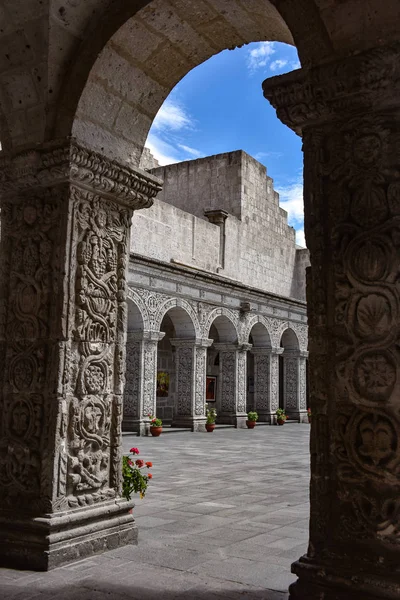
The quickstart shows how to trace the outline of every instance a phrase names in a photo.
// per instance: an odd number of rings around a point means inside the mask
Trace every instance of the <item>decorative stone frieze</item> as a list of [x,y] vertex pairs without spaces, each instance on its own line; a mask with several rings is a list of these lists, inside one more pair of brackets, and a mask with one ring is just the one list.
[[309,324],[310,399],[312,414],[311,439],[311,507],[309,552],[292,566],[299,579],[291,588],[291,598],[332,600],[400,598],[400,521],[399,444],[400,428],[398,382],[400,359],[398,351],[399,323],[398,315],[399,295],[398,285],[400,192],[399,173],[399,137],[400,45],[370,51],[302,73],[290,74],[264,82],[264,94],[277,109],[281,119],[293,128],[302,129],[304,154],[305,228],[311,263],[307,285]]
[[337,119],[341,121],[363,114],[380,110],[385,111],[392,108],[397,109],[397,99],[400,92],[400,68],[398,59],[400,52],[400,43],[389,46],[376,48],[342,60],[320,65],[308,70],[300,69],[284,75],[270,78],[263,83],[264,95],[276,110],[281,121],[299,133],[303,128],[331,122]]
[[[32,150],[10,158],[2,158],[0,184],[2,219],[1,254],[1,304],[0,308],[1,370],[0,412],[4,417],[1,422],[0,466],[0,536],[3,541],[0,560],[32,568],[47,569],[66,561],[136,539],[132,516],[127,516],[127,502],[120,500],[122,395],[125,369],[126,281],[130,223],[133,209],[150,205],[161,185],[154,177],[121,167],[79,146],[72,141],[62,145]],[[86,522],[90,522],[87,540],[80,542]],[[90,529],[96,530],[96,539],[90,537]],[[58,531],[55,544],[51,532]],[[47,525],[39,527],[45,515]]]

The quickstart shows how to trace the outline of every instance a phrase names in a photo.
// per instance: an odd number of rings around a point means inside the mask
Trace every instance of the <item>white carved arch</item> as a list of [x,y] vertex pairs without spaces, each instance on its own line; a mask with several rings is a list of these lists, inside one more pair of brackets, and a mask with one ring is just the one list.
[[284,345],[285,349],[292,350],[300,350],[300,342],[298,336],[291,323],[287,321],[283,325],[281,330],[281,334],[279,342],[280,347],[282,344],[282,340],[284,336],[287,337],[287,341],[285,341]]
[[255,315],[247,322],[243,331],[243,342],[248,344],[249,337],[253,329],[253,327],[259,323],[261,325],[265,328],[268,339],[265,344],[265,346],[272,346],[272,334],[270,330],[270,325],[267,319],[261,315]]
[[203,329],[203,337],[208,338],[211,326],[215,320],[219,317],[223,316],[227,318],[231,323],[235,331],[237,341],[239,338],[238,323],[238,319],[234,313],[230,310],[223,307],[218,307],[210,312],[204,324]]
[[166,301],[160,305],[154,318],[154,326],[157,331],[159,331],[161,326],[162,321],[167,312],[174,308],[179,308],[185,311],[189,317],[191,321],[194,328],[196,338],[201,338],[201,327],[196,313],[194,309],[191,304],[187,301],[183,299],[179,298],[171,298]]
[[291,328],[293,329],[297,336],[299,342],[300,350],[303,351],[307,351],[308,349],[308,326],[305,324],[295,323],[291,323]]
[[149,330],[150,326],[150,321],[148,311],[146,306],[142,298],[136,291],[129,287],[127,289],[128,311],[129,309],[129,304],[130,300],[133,304],[135,304],[141,316],[143,323],[143,329]]

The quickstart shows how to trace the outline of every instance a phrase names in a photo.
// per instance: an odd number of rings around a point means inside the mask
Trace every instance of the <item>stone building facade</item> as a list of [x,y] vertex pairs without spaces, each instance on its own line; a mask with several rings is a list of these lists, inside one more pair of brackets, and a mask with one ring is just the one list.
[[[295,246],[295,230],[287,225],[287,213],[279,207],[279,198],[264,166],[241,150],[154,169],[154,160],[147,152],[141,166],[151,166],[151,173],[163,180],[163,187],[151,207],[133,216],[128,283],[128,302],[127,361],[123,426],[125,430],[145,433],[148,429],[148,414],[157,414],[165,424],[188,426],[194,431],[204,431],[207,378],[215,387],[215,399],[208,404],[217,408],[218,422],[244,426],[248,409],[259,412],[260,421],[275,422],[275,410],[280,406],[286,409],[288,416],[300,421],[306,419],[306,381],[307,327],[304,291],[308,251]],[[168,383],[157,393],[157,376]]]
[[0,416],[0,561],[41,570],[135,540],[137,530],[127,502],[121,498],[121,431],[127,322],[126,277],[132,212],[150,205],[161,186],[160,180],[138,168],[149,127],[167,95],[186,73],[219,51],[262,40],[276,40],[297,46],[301,69],[264,81],[263,92],[281,120],[302,137],[304,156],[305,232],[311,265],[307,281],[310,399],[313,416],[311,431],[310,535],[307,552],[291,566],[298,579],[290,588],[290,600],[400,600],[400,419],[399,288],[398,284],[400,191],[399,171],[400,77],[399,0],[245,0],[139,0],[90,0],[86,2],[22,1],[3,0],[0,6],[1,31],[0,90],[0,185],[2,220],[0,263]]

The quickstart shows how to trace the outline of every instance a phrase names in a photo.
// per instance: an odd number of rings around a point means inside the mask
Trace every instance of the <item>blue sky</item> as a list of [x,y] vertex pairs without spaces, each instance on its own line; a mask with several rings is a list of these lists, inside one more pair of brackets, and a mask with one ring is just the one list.
[[268,173],[274,180],[274,187],[280,194],[280,204],[289,213],[289,224],[295,227],[297,243],[304,246],[302,166],[301,139],[279,121],[274,110],[262,94],[261,84],[265,78],[292,70],[300,67],[295,48],[278,42],[261,42],[250,44],[232,51],[223,51],[189,72],[174,88],[156,116],[149,134],[146,144],[162,165],[234,150],[242,149],[265,165]]

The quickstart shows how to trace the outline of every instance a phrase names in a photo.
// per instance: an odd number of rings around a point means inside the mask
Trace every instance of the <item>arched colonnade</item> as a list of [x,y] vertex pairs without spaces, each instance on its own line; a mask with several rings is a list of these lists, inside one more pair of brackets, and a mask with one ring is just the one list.
[[[156,294],[148,295],[145,304],[131,288],[128,292],[128,327],[126,339],[126,377],[123,407],[123,429],[143,434],[148,432],[148,414],[156,415],[172,426],[190,427],[192,431],[204,431],[206,405],[215,406],[218,416],[217,423],[227,423],[244,428],[248,409],[257,410],[260,422],[276,422],[275,412],[281,401],[290,417],[299,421],[306,421],[306,377],[307,337],[305,324],[283,320],[275,324],[275,332],[268,318],[252,315],[243,320],[238,310],[210,306],[208,312],[199,320],[196,302],[181,299],[160,297]],[[284,391],[281,399],[279,387],[280,369],[283,369]],[[207,398],[207,380],[214,387],[214,397]],[[253,377],[248,376],[248,364],[251,360]],[[302,348],[295,332],[296,327],[300,331]],[[156,389],[161,375],[163,389]],[[250,399],[249,382],[251,380],[252,394]],[[159,302],[155,310],[152,304]],[[280,367],[280,355],[284,361]]]
[[[185,74],[218,51],[255,41],[276,40],[297,45],[302,69],[264,81],[263,90],[281,120],[303,138],[304,160],[305,231],[311,264],[307,284],[312,422],[311,433],[310,540],[307,552],[292,568],[299,578],[291,588],[292,599],[362,600],[399,599],[400,530],[399,303],[398,277],[400,193],[399,170],[400,88],[399,1],[270,0],[186,2],[178,0],[92,0],[88,2],[12,2],[2,4],[4,59],[0,65],[1,213],[1,374],[0,513],[1,561],[43,570],[137,539],[134,521],[121,497],[121,432],[126,346],[126,269],[128,261],[130,224],[133,211],[149,207],[162,183],[138,167],[147,132],[164,99]],[[144,322],[144,335],[160,335]]]

